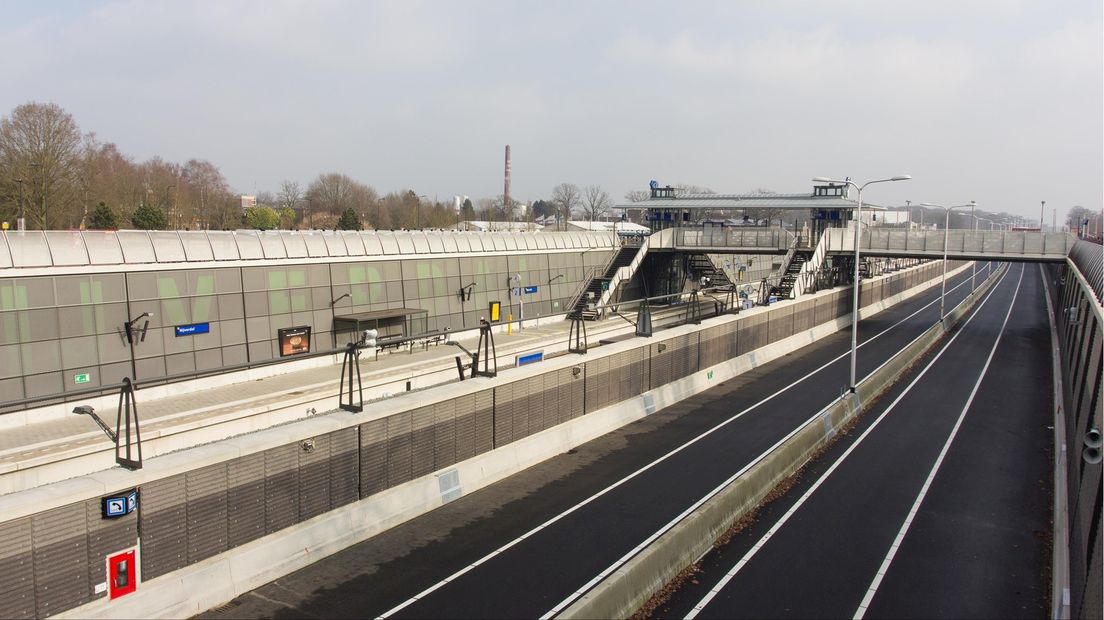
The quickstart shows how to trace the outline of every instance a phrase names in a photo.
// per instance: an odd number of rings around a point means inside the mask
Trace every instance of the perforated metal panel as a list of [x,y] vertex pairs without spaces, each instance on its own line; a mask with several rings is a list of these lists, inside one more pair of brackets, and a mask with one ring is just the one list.
[[87,577],[89,572],[85,507],[82,503],[76,503],[36,514],[32,518],[34,591],[37,617],[46,617],[83,604],[90,600]]
[[495,448],[494,393],[494,389],[488,389],[475,394],[475,448],[476,454],[481,454]]
[[456,451],[457,438],[454,401],[447,400],[433,405],[434,425],[434,455],[435,469],[440,469],[458,462]]
[[520,409],[526,406],[525,402],[522,397],[520,405],[515,394],[517,390],[514,382],[494,388],[495,395],[494,422],[494,434],[496,447],[501,446],[514,441],[519,435],[515,433],[516,418]]
[[764,346],[767,342],[768,335],[767,330],[767,314],[760,314],[754,316],[746,317],[738,323],[737,344],[737,354],[742,355]]
[[299,493],[300,497],[298,521],[303,521],[331,510],[330,491],[330,440],[327,434],[306,440],[306,445],[313,445],[313,449],[304,449],[302,441],[296,451],[299,458]]
[[152,481],[142,486],[139,518],[142,541],[141,563],[143,580],[151,579],[185,566],[187,562],[187,542],[186,485],[184,475],[177,475],[168,478]]
[[794,331],[793,327],[794,323],[793,312],[795,307],[791,305],[785,305],[774,309],[768,314],[767,344],[774,343],[793,335]]
[[387,469],[388,461],[387,457],[388,447],[387,432],[388,424],[387,419],[383,418],[365,423],[359,426],[360,472],[360,497],[364,498],[381,491],[387,488]]
[[347,428],[329,434],[330,448],[330,499],[332,509],[357,501],[359,488],[358,449],[358,433],[357,428]]
[[387,417],[387,487],[392,487],[412,479],[412,417],[411,412],[404,412]]
[[271,533],[293,525],[298,521],[299,507],[298,445],[293,444],[271,449],[265,451],[265,479],[266,533]]
[[227,463],[220,463],[185,473],[187,503],[188,564],[194,563],[223,552],[228,548],[227,521]]
[[476,456],[476,433],[475,410],[475,396],[470,394],[453,399],[455,427],[455,453],[457,462]]
[[0,524],[0,618],[36,618],[34,577],[32,553],[32,519],[27,517]]
[[416,409],[411,412],[412,434],[412,452],[411,475],[412,480],[431,473],[435,468],[435,446],[434,409],[431,405]]
[[794,308],[794,333],[812,329],[815,325],[815,300],[808,300],[797,303]]
[[266,508],[264,483],[265,465],[265,453],[257,453],[236,459],[229,464],[227,472],[227,534],[228,548],[232,548],[259,538],[266,534],[265,521],[265,512]]

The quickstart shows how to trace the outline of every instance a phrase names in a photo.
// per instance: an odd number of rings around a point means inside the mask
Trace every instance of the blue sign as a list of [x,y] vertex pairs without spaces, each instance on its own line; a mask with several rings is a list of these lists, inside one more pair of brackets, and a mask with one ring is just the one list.
[[138,493],[136,489],[132,489],[119,495],[106,497],[102,498],[102,513],[104,518],[118,518],[134,512],[138,506]]
[[538,287],[536,286],[528,286],[524,288],[524,292],[527,294],[531,294],[539,292],[538,291]]
[[539,352],[516,356],[516,366],[521,366],[541,361],[543,360],[543,351],[537,351]]
[[176,337],[187,336],[199,334],[209,333],[209,323],[199,323],[195,324],[178,326],[174,328]]

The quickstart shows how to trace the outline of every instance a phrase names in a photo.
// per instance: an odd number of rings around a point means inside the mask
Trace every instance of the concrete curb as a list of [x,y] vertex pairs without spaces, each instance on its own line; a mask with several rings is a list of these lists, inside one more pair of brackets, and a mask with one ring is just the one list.
[[858,384],[856,394],[845,394],[797,428],[772,449],[752,462],[735,479],[697,509],[557,616],[566,619],[629,617],[659,589],[685,568],[707,553],[719,535],[754,509],[778,483],[797,472],[820,449],[833,440],[839,427],[847,423],[877,399],[918,359],[936,345],[950,328],[957,324],[993,284],[1004,270],[997,270],[947,316],[946,331],[943,323],[936,323]]

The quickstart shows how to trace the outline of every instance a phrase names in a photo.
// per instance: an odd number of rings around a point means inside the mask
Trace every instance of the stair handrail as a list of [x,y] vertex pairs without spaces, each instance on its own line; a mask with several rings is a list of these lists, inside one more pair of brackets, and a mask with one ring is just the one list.
[[573,297],[569,305],[564,306],[567,314],[574,313],[580,301],[586,293],[590,285],[594,278],[597,267],[590,267],[585,274],[581,282],[581,286],[578,292]]
[[[822,234],[811,258],[804,264],[801,272],[803,275],[809,273],[815,274],[819,271],[827,256],[829,241],[829,234]],[[816,282],[816,275],[811,277],[807,276],[796,281],[801,283],[800,287],[802,290],[797,293],[799,296],[808,292],[815,292],[817,287]],[[814,291],[806,291],[805,284],[811,279],[813,282]]]
[[605,307],[610,301],[622,282],[631,279],[643,261],[649,250],[653,247],[674,247],[674,233],[677,229],[670,228],[652,233],[640,246],[632,262],[627,266],[620,267],[611,278],[608,289],[604,291],[597,305],[600,315],[605,311]]

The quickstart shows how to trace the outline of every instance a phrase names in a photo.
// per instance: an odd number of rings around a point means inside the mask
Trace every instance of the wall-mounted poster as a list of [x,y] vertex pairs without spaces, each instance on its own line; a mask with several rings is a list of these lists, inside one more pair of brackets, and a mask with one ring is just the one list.
[[311,326],[301,326],[299,327],[284,328],[278,330],[278,337],[281,357],[286,356],[308,353],[310,350]]

